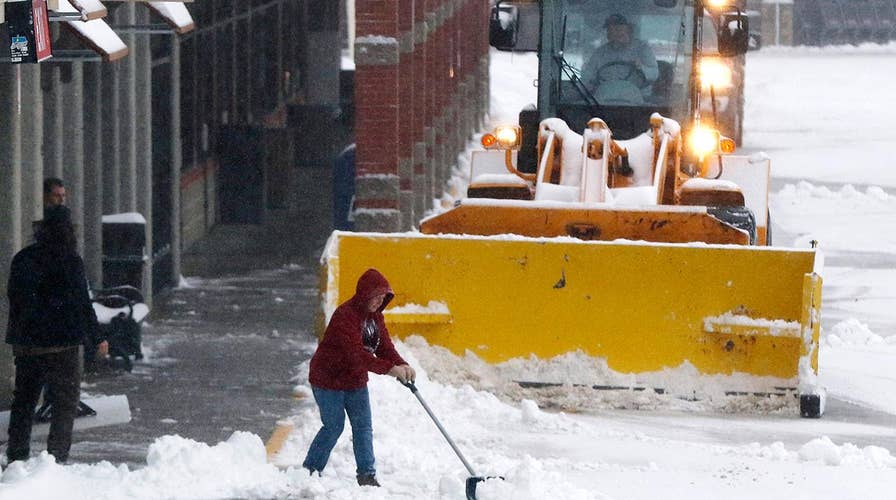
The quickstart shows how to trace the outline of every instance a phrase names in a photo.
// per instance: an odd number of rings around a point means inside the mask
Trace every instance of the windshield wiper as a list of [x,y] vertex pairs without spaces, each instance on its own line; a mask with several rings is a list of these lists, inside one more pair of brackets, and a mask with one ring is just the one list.
[[[592,115],[596,115],[598,111],[599,103],[594,95],[580,78],[576,69],[564,57],[566,33],[566,26],[567,18],[565,15],[563,19],[562,36],[560,43],[560,50],[553,55],[554,60],[560,69],[569,79],[578,93],[586,102],[590,106]],[[562,78],[558,80],[558,91],[559,89]]]

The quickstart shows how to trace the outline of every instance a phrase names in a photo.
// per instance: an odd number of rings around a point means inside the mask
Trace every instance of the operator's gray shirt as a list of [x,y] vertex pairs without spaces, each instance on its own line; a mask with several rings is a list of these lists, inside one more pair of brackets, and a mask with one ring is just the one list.
[[616,48],[607,42],[598,48],[587,61],[582,70],[583,80],[592,90],[597,84],[597,71],[606,65],[615,62],[631,62],[641,70],[649,83],[653,82],[660,76],[656,59],[647,43],[640,40],[635,40],[627,47]]

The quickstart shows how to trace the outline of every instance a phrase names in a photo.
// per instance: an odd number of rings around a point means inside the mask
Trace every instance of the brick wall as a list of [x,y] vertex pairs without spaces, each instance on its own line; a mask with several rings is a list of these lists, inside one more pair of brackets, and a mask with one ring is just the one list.
[[411,229],[441,193],[457,154],[461,152],[467,140],[478,128],[487,109],[488,48],[487,39],[488,3],[481,0],[356,0],[355,74],[356,130],[357,147],[355,220],[357,230],[390,232]]

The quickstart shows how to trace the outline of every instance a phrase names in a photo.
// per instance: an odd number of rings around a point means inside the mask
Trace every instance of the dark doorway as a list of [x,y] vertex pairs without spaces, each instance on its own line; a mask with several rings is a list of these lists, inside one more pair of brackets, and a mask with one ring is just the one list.
[[219,130],[217,150],[220,167],[219,170],[221,222],[225,224],[259,224],[263,222],[265,181],[263,159],[263,135],[260,129],[247,126],[227,126]]

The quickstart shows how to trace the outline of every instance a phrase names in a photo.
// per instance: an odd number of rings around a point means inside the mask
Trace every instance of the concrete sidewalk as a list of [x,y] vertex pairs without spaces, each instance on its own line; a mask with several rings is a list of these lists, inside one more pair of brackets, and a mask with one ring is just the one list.
[[[329,198],[305,192],[296,210],[269,212],[266,224],[216,226],[208,236],[184,253],[183,270],[185,285],[156,297],[154,307],[143,329],[144,362],[138,362],[132,373],[87,379],[82,389],[89,394],[126,394],[130,400],[132,423],[75,432],[70,462],[92,463],[104,460],[134,468],[145,465],[147,447],[156,439],[170,433],[214,445],[240,430],[255,433],[263,440],[268,440],[277,420],[295,413],[297,405],[309,403],[293,400],[291,379],[300,363],[309,358],[317,343],[313,333],[314,312],[317,306],[318,257],[330,231],[330,206],[315,203]],[[35,451],[45,448],[43,438],[32,443]],[[317,189],[329,189],[329,183],[320,181]],[[323,178],[330,171],[311,172]]]

